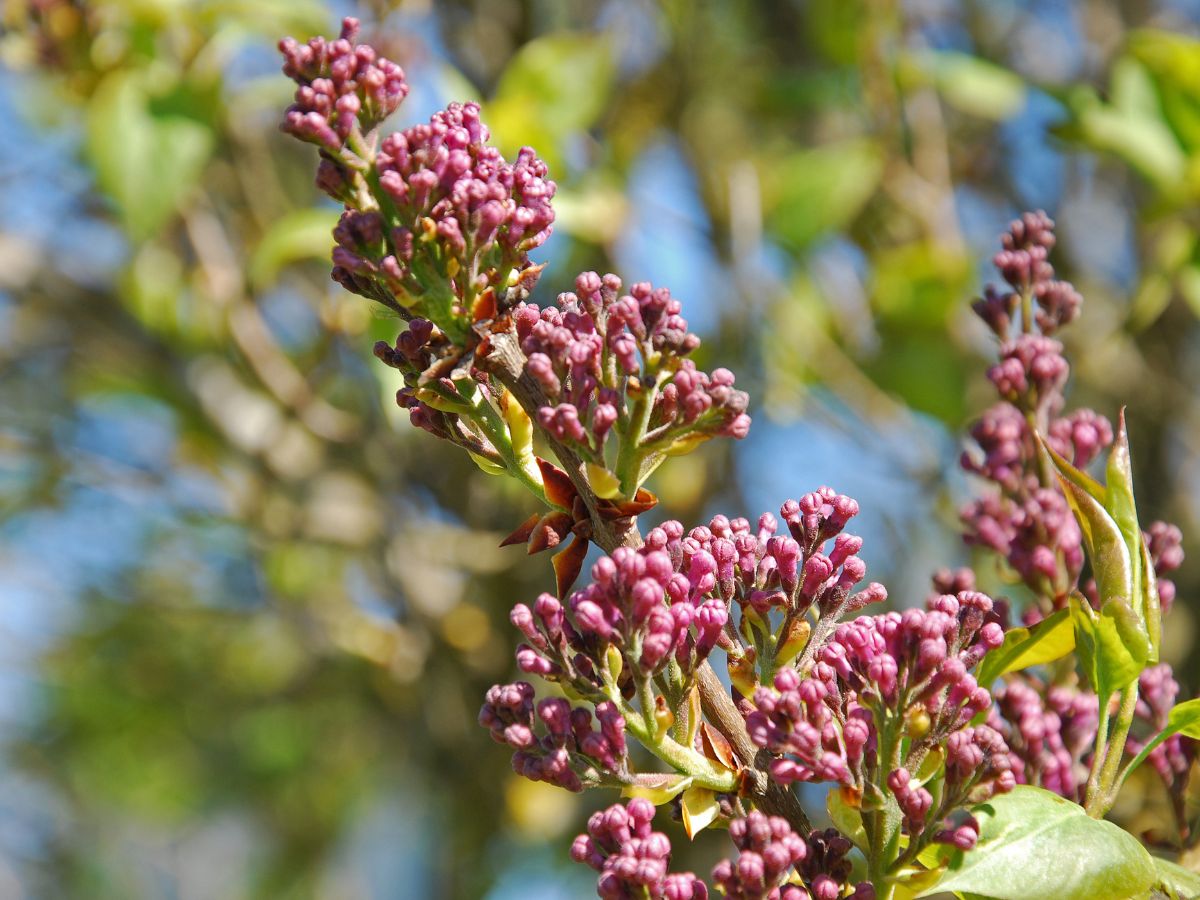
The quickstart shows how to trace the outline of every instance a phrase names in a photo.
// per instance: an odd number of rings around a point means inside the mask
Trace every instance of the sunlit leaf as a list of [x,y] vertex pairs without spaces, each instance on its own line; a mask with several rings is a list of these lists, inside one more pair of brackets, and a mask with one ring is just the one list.
[[1189,737],[1200,739],[1200,697],[1176,705],[1170,710],[1166,727],[1150,740],[1128,765],[1125,772],[1126,776],[1133,771],[1160,745],[1175,734],[1183,734]]
[[911,58],[904,70],[910,80],[916,83],[932,84],[947,103],[965,113],[1001,122],[1012,117],[1023,108],[1027,92],[1025,83],[1017,74],[980,57],[953,51],[938,51]]
[[[1099,697],[1107,698],[1133,681],[1144,668],[1146,658],[1135,656],[1123,639],[1122,632],[1127,632],[1137,623],[1128,621],[1135,618],[1127,602],[1119,598],[1110,603],[1103,612],[1098,614],[1081,598],[1076,597],[1071,599],[1071,614],[1075,629],[1077,654],[1084,674]],[[1117,618],[1122,613],[1126,613],[1124,626],[1119,626]]]
[[648,773],[635,776],[635,782],[622,788],[621,795],[626,798],[642,798],[648,800],[657,806],[668,802],[690,787],[693,779],[688,775]]
[[95,169],[99,187],[112,199],[131,237],[138,241],[149,236],[173,214],[195,186],[214,148],[214,133],[206,123],[176,110],[176,104],[168,103],[155,107],[149,79],[136,72],[116,71],[104,79],[88,107],[86,149]]
[[999,900],[1060,900],[1064,898],[1088,898],[1092,900],[1128,900],[1148,890],[1157,877],[1153,860],[1137,839],[1110,822],[1089,817],[1080,806],[1046,790],[1022,784],[1009,793],[999,795],[971,810],[981,825],[979,844],[970,852],[954,854],[942,879],[919,896],[928,897],[945,891]]
[[1069,609],[1060,609],[1032,627],[1013,628],[1006,632],[1003,644],[998,648],[989,652],[979,667],[976,677],[981,685],[988,686],[1002,675],[1060,659],[1075,649],[1075,629]]
[[333,245],[331,216],[328,209],[314,208],[293,211],[272,223],[253,252],[249,267],[249,277],[255,290],[262,290],[274,283],[281,269],[297,261],[312,259],[327,260]]
[[609,102],[615,71],[612,45],[604,35],[559,33],[539,37],[523,45],[513,57],[501,76],[493,96],[486,106],[487,120],[497,144],[510,154],[527,144],[537,147],[540,155],[555,169],[560,165],[560,143],[569,135],[593,126]]
[[826,798],[826,808],[832,822],[839,831],[861,849],[865,849],[868,845],[868,841],[863,823],[861,811],[847,801],[843,788],[837,787],[829,791]]
[[788,156],[763,162],[762,176],[764,195],[773,201],[768,213],[768,227],[783,240],[801,248],[826,232],[844,227],[855,217],[874,193],[883,172],[883,156],[874,142],[856,139],[800,151]]
[[681,809],[682,819],[685,831],[690,839],[694,839],[695,835],[711,824],[720,815],[720,806],[715,792],[706,788],[692,787],[684,791],[681,800]]
[[1154,864],[1157,871],[1158,879],[1155,887],[1164,890],[1172,900],[1186,900],[1200,896],[1200,874],[1185,868],[1179,864],[1154,856]]

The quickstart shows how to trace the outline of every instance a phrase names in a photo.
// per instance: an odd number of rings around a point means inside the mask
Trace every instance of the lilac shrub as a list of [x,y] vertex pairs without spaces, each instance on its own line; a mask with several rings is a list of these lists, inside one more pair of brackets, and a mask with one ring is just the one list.
[[[911,896],[936,886],[972,896],[1015,896],[978,874],[1007,839],[991,823],[1056,793],[1104,816],[1125,776],[1143,759],[1177,792],[1186,781],[1196,750],[1170,668],[1158,661],[1158,617],[1175,595],[1164,575],[1182,563],[1179,530],[1161,523],[1137,528],[1124,428],[1089,410],[1066,410],[1067,362],[1055,334],[1080,314],[1082,298],[1050,265],[1054,224],[1040,212],[1013,222],[994,261],[1008,287],[988,290],[974,308],[999,341],[999,359],[987,374],[999,398],[973,427],[963,466],[990,486],[963,511],[967,543],[993,551],[1026,598],[1017,628],[1008,622],[1018,603],[984,595],[970,569],[940,572],[923,608],[876,612],[888,591],[866,577],[861,538],[845,530],[860,510],[856,500],[823,486],[754,519],[719,515],[694,528],[670,519],[642,533],[637,520],[658,502],[644,484],[656,467],[712,438],[747,436],[749,399],[724,367],[705,373],[691,359],[699,344],[669,288],[585,271],[547,307],[530,300],[543,269],[528,256],[552,235],[555,183],[531,147],[508,162],[491,143],[477,103],[453,103],[423,124],[382,136],[379,129],[409,93],[402,69],[357,40],[358,24],[347,18],[338,40],[281,41],[285,73],[297,86],[282,129],[318,148],[316,186],[345,207],[334,228],[333,280],[389,308],[406,322],[396,341],[375,346],[377,359],[401,373],[397,399],[415,426],[466,451],[485,472],[514,478],[541,504],[503,543],[553,551],[554,589],[511,607],[520,679],[488,690],[478,721],[510,751],[516,774],[575,792],[605,787],[631,798],[593,814],[569,855],[596,871],[602,898],[790,900]],[[1111,845],[1111,834],[1068,802],[1091,830],[1068,837],[1095,858],[1066,892],[1043,887],[1056,873],[1036,866],[1014,878],[1041,880],[1018,896],[1101,896],[1158,878],[1138,842]],[[672,804],[689,838],[707,827],[726,828],[735,851],[713,867],[710,880],[671,870],[672,840],[652,827],[656,805]],[[824,784],[831,827],[815,828],[795,786]],[[1107,487],[1081,471],[1110,447]],[[576,588],[590,543],[604,552]]]

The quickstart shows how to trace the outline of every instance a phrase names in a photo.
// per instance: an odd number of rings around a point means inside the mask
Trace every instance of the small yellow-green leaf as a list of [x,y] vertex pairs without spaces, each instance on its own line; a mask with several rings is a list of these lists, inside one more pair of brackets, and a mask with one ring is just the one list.
[[715,792],[708,789],[697,787],[691,787],[684,791],[681,800],[681,810],[683,824],[689,839],[694,839],[695,835],[708,826],[719,816],[720,809]]
[[986,687],[1002,675],[1060,659],[1075,649],[1075,630],[1069,609],[1061,609],[1030,628],[1024,627],[1010,629],[1005,635],[1004,643],[985,657],[976,674],[978,682]]
[[674,774],[644,774],[636,776],[634,784],[626,785],[622,790],[622,796],[626,798],[643,798],[649,800],[656,806],[665,804],[690,787],[693,779],[689,776]]
[[835,787],[828,792],[826,802],[827,811],[834,826],[846,837],[861,849],[867,849],[868,842],[863,821],[861,811],[848,803],[841,787]]
[[468,449],[468,453],[473,462],[485,473],[495,475],[505,475],[507,471],[504,466],[498,464]]
[[1125,412],[1123,407],[1119,413],[1117,434],[1106,466],[1106,490],[1105,507],[1120,530],[1130,557],[1133,584],[1138,593],[1131,595],[1131,599],[1136,599],[1134,606],[1136,612],[1144,618],[1145,604],[1140,589],[1142,585],[1141,564],[1142,531],[1139,525],[1133,489],[1131,463],[1125,421]]
[[589,484],[596,495],[603,499],[613,499],[621,496],[620,481],[607,467],[587,461],[585,468]]
[[1140,573],[1142,598],[1146,628],[1151,644],[1151,650],[1148,660],[1149,664],[1158,662],[1161,642],[1161,604],[1157,584],[1157,577],[1147,544],[1144,539],[1140,539],[1140,554],[1141,560]]

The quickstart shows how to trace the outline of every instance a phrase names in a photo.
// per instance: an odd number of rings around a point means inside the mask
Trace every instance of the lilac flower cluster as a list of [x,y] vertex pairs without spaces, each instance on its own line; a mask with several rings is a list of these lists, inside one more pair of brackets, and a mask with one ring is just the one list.
[[604,774],[623,775],[628,771],[624,718],[613,703],[605,701],[595,706],[598,729],[593,731],[591,711],[584,707],[572,707],[568,701],[558,697],[542,699],[536,706],[536,714],[546,734],[539,738],[535,730],[534,688],[525,681],[507,685],[495,685],[488,691],[478,722],[489,730],[494,740],[512,747],[515,752],[512,760],[514,771],[534,781],[544,781],[575,792],[582,791],[586,784],[596,784]]
[[[1052,448],[1078,466],[1087,466],[1114,438],[1110,422],[1089,409],[1063,415],[1063,391],[1070,371],[1059,342],[1050,336],[1077,316],[1082,299],[1069,283],[1056,280],[1047,255],[1055,243],[1054,224],[1044,213],[1028,213],[1011,224],[993,261],[1011,290],[1002,292],[990,287],[973,308],[1001,342],[1000,359],[987,373],[1001,399],[969,430],[978,452],[963,452],[963,468],[996,484],[997,490],[969,504],[963,511],[967,543],[988,547],[1004,557],[1026,585],[1040,598],[1039,608],[1028,611],[1031,622],[1064,603],[1077,584],[1083,563],[1082,536],[1063,496],[1041,465],[1034,429],[1040,431]],[[1020,332],[1012,333],[1019,309]]]
[[543,243],[552,230],[554,185],[544,164],[530,148],[523,148],[511,164],[488,141],[478,105],[453,103],[432,115],[430,121],[375,141],[372,131],[404,98],[408,90],[402,70],[369,47],[352,43],[358,24],[346,18],[341,38],[330,43],[319,37],[302,46],[290,38],[279,44],[285,58],[284,73],[297,82],[296,101],[286,114],[283,130],[322,148],[316,184],[347,208],[334,231],[333,279],[351,292],[373,298],[405,313],[425,316],[462,343],[469,320],[493,317],[511,284],[531,289],[541,268],[529,264],[527,252]]
[[[860,883],[849,892],[851,842],[834,829],[812,832],[806,840],[799,837],[784,818],[751,811],[746,817],[731,820],[728,833],[739,852],[736,859],[720,861],[711,872],[714,886],[729,900],[874,900],[875,892],[869,883]],[[669,874],[671,844],[666,835],[652,830],[654,807],[645,799],[634,799],[625,806],[615,804],[590,816],[586,833],[576,837],[571,849],[571,858],[600,872],[598,895],[602,898],[653,898],[657,900],[708,900],[708,886],[692,873]]]
[[397,64],[378,55],[370,45],[354,43],[360,23],[354,18],[345,18],[339,39],[332,41],[317,36],[303,45],[289,37],[280,41],[279,48],[284,57],[283,73],[297,83],[294,101],[285,114],[283,129],[299,139],[316,144],[329,154],[338,154],[354,133],[359,140],[399,107],[409,90],[403,70]]
[[796,500],[785,501],[779,513],[786,530],[781,532],[780,519],[768,512],[760,516],[755,528],[744,518],[713,517],[708,526],[695,528],[682,541],[666,543],[665,548],[682,559],[682,566],[710,592],[761,617],[778,608],[798,617],[814,607],[821,613],[844,612],[886,599],[886,590],[875,582],[851,598],[851,590],[865,578],[866,566],[857,555],[862,546],[862,538],[842,532],[849,520],[858,513],[858,502],[825,486]]
[[491,288],[493,302],[487,313],[494,313],[495,294],[504,291],[514,270],[531,271],[526,253],[548,238],[554,217],[551,200],[556,190],[545,165],[529,147],[521,150],[515,163],[508,163],[488,141],[478,105],[452,103],[425,123],[387,136],[373,159],[380,189],[375,199],[379,209],[347,209],[335,232],[334,279],[352,292],[376,297],[380,283],[407,307],[461,318],[476,314],[475,302]]
[[794,868],[807,855],[807,844],[791,828],[785,819],[753,811],[748,816],[730,823],[729,832],[731,839],[740,852],[736,860],[722,860],[714,869],[712,875],[714,884],[730,900],[806,900],[808,893],[799,885],[785,884]]
[[[445,350],[445,336],[427,319],[413,318],[407,324],[407,329],[399,334],[393,346],[385,341],[377,341],[373,348],[374,354],[382,363],[400,371],[404,377],[404,386],[397,392],[397,404],[409,411],[411,424],[443,439],[450,439],[456,430],[452,417],[420,400],[416,395],[421,374],[429,368],[438,354]],[[454,385],[447,379],[440,379],[438,386],[445,392],[454,392]]]
[[[672,520],[653,530],[641,549],[619,548],[592,566],[592,583],[569,598],[570,618],[561,603],[548,593],[540,596],[532,609],[520,602],[512,609],[511,620],[527,639],[516,651],[521,670],[568,683],[585,695],[602,696],[606,675],[630,691],[634,674],[643,679],[661,670],[672,656],[687,673],[706,658],[715,645],[729,615],[723,601],[705,596],[711,584],[696,567],[683,568],[683,556],[666,548],[680,546],[683,528]],[[608,652],[615,647],[616,659]]]
[[514,311],[518,336],[528,359],[526,370],[541,387],[550,403],[539,411],[539,424],[559,440],[575,446],[594,462],[603,462],[606,440],[615,427],[644,454],[677,450],[677,443],[717,435],[745,438],[750,425],[747,394],[734,388],[734,375],[724,368],[706,375],[687,357],[700,343],[680,314],[681,306],[666,288],[653,289],[649,283],[636,283],[624,295],[619,277],[586,272],[576,277],[575,292],[559,294],[556,308],[522,304]]
[[939,805],[935,808],[933,794],[904,767],[892,770],[886,781],[903,816],[905,831],[913,838],[920,837],[933,822],[945,822],[949,826],[940,829],[931,837],[934,842],[950,844],[963,851],[972,849],[978,841],[979,822],[960,808],[969,803],[980,802],[995,794],[1010,791],[1016,784],[1008,747],[999,732],[986,725],[961,728],[946,740],[944,765],[945,777]]
[[[988,547],[1002,555],[1038,598],[1038,604],[1024,613],[1025,623],[1032,624],[1063,603],[1078,584],[1083,561],[1081,533],[1059,490],[1041,464],[1034,428],[1052,449],[1078,468],[1087,467],[1115,438],[1109,420],[1086,408],[1062,415],[1062,392],[1069,372],[1059,344],[1049,336],[1077,316],[1082,298],[1069,284],[1055,280],[1047,256],[1054,244],[1053,223],[1041,212],[1014,221],[994,262],[1012,291],[1002,294],[990,288],[974,308],[1001,341],[1001,361],[987,373],[1002,398],[970,430],[980,453],[963,453],[963,467],[993,482],[999,489],[969,505],[964,513],[968,542]],[[1100,717],[1097,696],[1076,684],[1072,673],[1047,679],[1026,673],[1014,673],[997,689],[989,723],[1002,734],[1010,749],[1014,775],[1018,783],[1035,784],[1083,803]],[[1161,606],[1165,612],[1175,597],[1175,584],[1163,577],[1182,563],[1181,535],[1176,527],[1156,521],[1143,536],[1157,574]],[[1143,672],[1141,689],[1156,701],[1139,700],[1138,718],[1151,724],[1166,715],[1177,690],[1168,670],[1161,666]],[[1176,777],[1190,765],[1189,752],[1160,748],[1153,764],[1173,791]],[[1082,593],[1096,603],[1094,581],[1081,586]],[[1010,332],[1019,307],[1021,330],[1014,338]],[[1142,744],[1130,737],[1125,748],[1134,753]]]
[[801,839],[791,828],[786,819],[753,811],[744,818],[732,820],[729,827],[730,838],[740,852],[736,859],[720,861],[712,871],[713,884],[730,900],[838,900],[847,896],[851,900],[874,900],[875,890],[868,882],[860,883],[848,894],[851,865],[848,855],[853,845],[835,829],[811,832],[807,839]]
[[850,889],[852,874],[852,862],[848,857],[854,844],[833,827],[819,831],[813,830],[806,840],[806,855],[796,866],[812,900],[837,900],[842,897],[848,900],[875,900],[875,889],[869,882],[860,882]]
[[704,882],[691,873],[668,873],[672,845],[666,835],[650,828],[656,810],[648,800],[638,798],[630,801],[626,807],[616,804],[594,814],[588,820],[586,834],[578,835],[571,848],[571,859],[588,865],[599,872],[598,895],[605,900],[632,900],[637,897],[655,900],[708,900],[708,889]]
[[1035,784],[1078,802],[1082,801],[1099,720],[1098,700],[1095,693],[1066,684],[1051,685],[1029,674],[1013,674],[994,691],[995,705],[989,716],[989,723],[1001,733],[1010,748],[1014,774],[1018,783]]
[[[753,742],[779,755],[770,768],[773,778],[785,784],[795,781],[834,781],[861,791],[873,780],[871,771],[892,765],[890,760],[878,758],[880,734],[894,729],[896,717],[921,718],[921,725],[913,730],[910,753],[919,754],[945,741],[978,713],[990,708],[991,698],[968,671],[1004,640],[1001,625],[989,619],[993,602],[983,594],[969,591],[935,598],[928,609],[863,617],[838,626],[831,640],[818,652],[818,661],[807,678],[788,668],[775,675],[774,689],[760,688],[754,698],[756,709],[746,719]],[[997,760],[997,777],[1004,766]]]

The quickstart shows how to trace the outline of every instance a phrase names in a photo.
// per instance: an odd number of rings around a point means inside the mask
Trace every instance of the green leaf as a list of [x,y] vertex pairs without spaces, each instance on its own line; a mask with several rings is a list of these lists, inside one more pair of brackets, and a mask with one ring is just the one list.
[[877,145],[867,140],[853,139],[801,151],[784,157],[764,161],[761,170],[765,196],[775,198],[768,212],[768,225],[776,235],[793,247],[802,248],[825,233],[843,228],[853,221],[877,189],[883,170],[883,157]]
[[827,811],[834,826],[847,838],[865,852],[868,842],[862,817],[861,811],[847,803],[841,787],[831,789],[827,795],[826,803]]
[[330,210],[323,208],[313,208],[290,212],[273,223],[263,236],[251,258],[249,269],[250,278],[255,290],[262,290],[274,283],[281,269],[293,262],[308,259],[328,259],[333,243],[332,233],[333,221]]
[[1153,859],[1135,838],[1112,823],[1089,817],[1080,806],[1048,791],[1023,784],[971,810],[981,825],[979,844],[972,850],[953,857],[944,876],[919,896],[926,897],[947,891],[999,900],[1062,900],[1066,898],[1087,898],[1091,900],[1127,900],[1147,891],[1158,878]]
[[1106,488],[1087,473],[1076,467],[1058,453],[1043,440],[1039,433],[1038,438],[1039,445],[1049,457],[1057,475],[1061,481],[1065,479],[1069,481],[1085,492],[1102,505],[1105,503],[1107,494]]
[[681,799],[681,814],[684,827],[689,839],[694,839],[695,835],[715,821],[720,813],[720,806],[715,791],[697,787],[691,787],[683,792]]
[[100,84],[88,108],[86,146],[100,189],[112,199],[131,238],[140,242],[154,233],[179,209],[189,192],[195,187],[214,149],[214,136],[209,124],[182,111],[193,99],[178,87],[173,97],[151,89],[148,78],[139,73],[120,71],[108,75]]
[[1069,609],[1061,609],[1030,628],[1022,627],[1010,629],[1000,647],[988,653],[982,662],[976,674],[979,684],[986,687],[1002,675],[1059,659],[1071,652],[1075,647],[1075,629]]
[[1187,156],[1163,114],[1155,85],[1143,65],[1132,57],[1122,57],[1113,67],[1110,92],[1114,103],[1104,103],[1091,89],[1083,88],[1072,91],[1067,98],[1075,118],[1071,132],[1086,145],[1121,157],[1164,193],[1178,189],[1187,172]]
[[1139,542],[1141,594],[1146,627],[1151,643],[1151,653],[1148,662],[1158,662],[1161,640],[1161,604],[1157,584],[1157,577],[1147,544],[1143,537]]
[[1153,860],[1157,871],[1158,880],[1155,886],[1164,890],[1170,897],[1185,900],[1200,896],[1200,875],[1176,863],[1156,857],[1155,856]]
[[1128,776],[1134,770],[1149,756],[1152,751],[1173,735],[1181,733],[1189,737],[1200,739],[1200,697],[1176,705],[1170,710],[1166,727],[1152,738],[1127,766],[1123,778]]
[[1147,661],[1153,663],[1158,661],[1161,632],[1156,580],[1153,576],[1153,565],[1144,544],[1143,534],[1138,519],[1132,481],[1132,472],[1124,409],[1119,414],[1117,435],[1106,467],[1106,495],[1105,506],[1118,526],[1128,550],[1132,566],[1132,578],[1135,590],[1132,597],[1134,610],[1143,623],[1150,645]]
[[1131,626],[1127,619],[1134,616],[1127,602],[1119,599],[1110,604],[1103,613],[1097,614],[1087,602],[1074,596],[1071,601],[1071,614],[1075,629],[1077,655],[1088,681],[1101,698],[1107,698],[1133,681],[1144,668],[1145,657],[1137,658],[1125,644],[1116,616],[1119,612],[1127,612],[1125,631]]
[[523,45],[513,57],[500,78],[491,101],[487,104],[486,117],[496,141],[507,154],[515,153],[522,144],[532,144],[553,168],[558,168],[561,142],[572,134],[592,127],[608,105],[614,82],[615,66],[611,42],[604,36],[560,32],[537,38]]
[[1132,472],[1125,419],[1125,411],[1123,407],[1119,413],[1117,434],[1106,467],[1106,489],[1105,506],[1119,527],[1126,540],[1126,544],[1132,554],[1141,539],[1141,530],[1138,525],[1132,480]]
[[645,798],[657,806],[668,802],[691,786],[693,778],[679,774],[650,773],[636,776],[635,782],[622,788],[621,796],[627,798]]
[[1020,112],[1026,100],[1026,85],[1018,74],[973,55],[950,51],[928,52],[914,60],[918,73],[917,80],[933,84],[942,97],[948,104],[965,113],[997,121],[1003,121]]
[[[1153,648],[1143,617],[1138,610],[1146,605],[1140,600],[1142,585],[1139,577],[1136,581],[1133,558],[1121,527],[1106,507],[1111,493],[1042,442],[1042,446],[1052,462],[1067,500],[1080,527],[1101,600],[1101,612],[1098,618],[1080,606],[1073,617],[1077,626],[1077,641],[1083,657],[1085,650],[1089,653],[1087,664],[1099,692],[1099,683],[1115,684],[1118,689],[1138,674],[1152,655]],[[1123,504],[1125,488],[1117,487],[1111,491]],[[1122,478],[1120,460],[1114,464],[1115,479]],[[1128,681],[1114,681],[1127,675]],[[1132,514],[1136,530],[1136,513]]]

